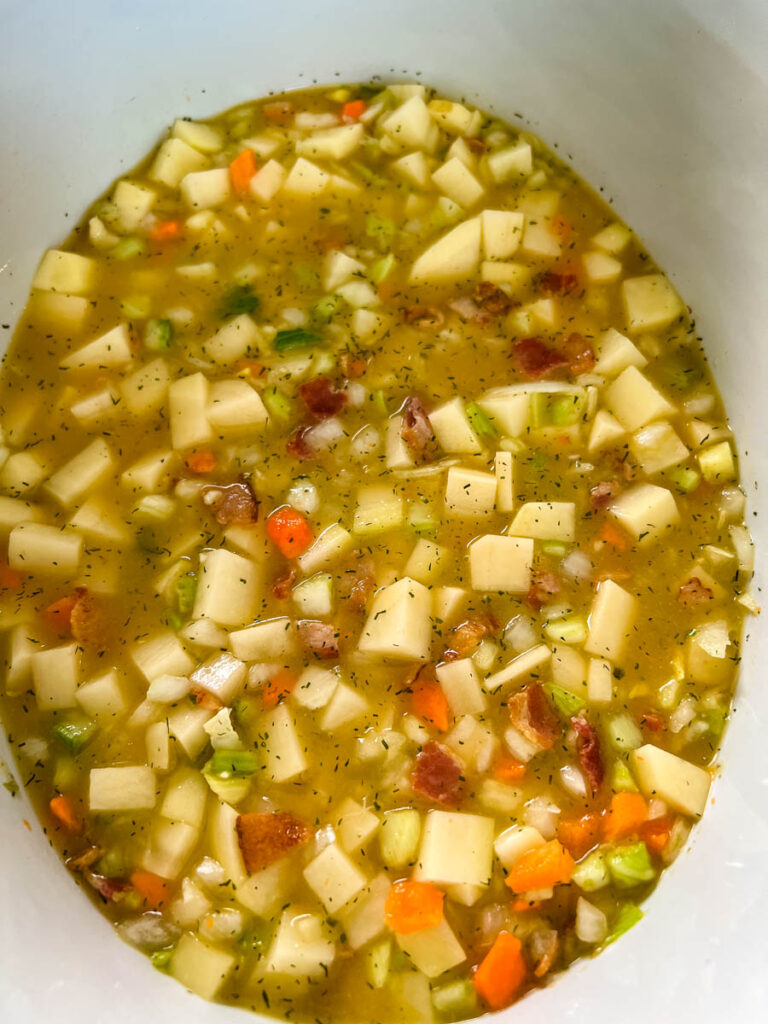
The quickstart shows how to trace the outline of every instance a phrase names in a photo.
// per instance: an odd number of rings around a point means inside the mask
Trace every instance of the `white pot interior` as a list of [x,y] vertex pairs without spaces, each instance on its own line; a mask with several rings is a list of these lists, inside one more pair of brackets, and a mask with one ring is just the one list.
[[[147,150],[175,115],[203,116],[271,90],[337,80],[414,77],[512,117],[518,112],[595,187],[604,187],[620,214],[637,230],[693,309],[735,430],[750,507],[749,521],[760,553],[768,548],[768,532],[757,501],[768,486],[765,324],[768,320],[768,84],[765,60],[768,7],[759,0],[720,4],[715,0],[537,0],[392,0],[369,11],[350,0],[257,2],[104,4],[103,0],[3,2],[0,180],[0,290],[4,341],[24,301],[41,250],[65,236],[88,203]],[[593,962],[587,962],[503,1014],[523,1024],[547,1018],[589,1020],[594,1024],[670,1021],[752,1020],[768,1002],[763,933],[768,912],[768,773],[764,760],[768,699],[762,669],[768,659],[766,631],[752,619],[735,710],[722,753],[723,776],[713,788],[713,804],[690,844],[650,900],[644,922]],[[211,1022],[241,1019],[233,1009],[205,1004],[150,968],[146,960],[123,945],[75,885],[49,848],[23,796],[13,799],[0,792],[0,977],[0,1018],[7,1024],[35,1021],[137,1022],[161,1012],[164,1019]]]

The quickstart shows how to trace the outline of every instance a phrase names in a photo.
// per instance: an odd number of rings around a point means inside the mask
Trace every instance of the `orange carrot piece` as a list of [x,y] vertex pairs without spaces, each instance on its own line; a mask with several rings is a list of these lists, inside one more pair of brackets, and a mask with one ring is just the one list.
[[49,807],[52,813],[64,827],[68,831],[73,834],[78,834],[82,832],[83,826],[83,822],[77,814],[70,799],[63,795],[58,795],[50,800]]
[[575,862],[571,855],[556,838],[523,854],[513,866],[505,882],[516,894],[549,888],[570,882]]
[[573,232],[573,228],[570,222],[561,214],[557,214],[550,220],[550,232],[562,241],[566,241],[570,237]]
[[525,777],[526,771],[526,766],[511,756],[507,755],[503,755],[495,765],[493,771],[494,778],[501,782],[510,783],[519,781]]
[[72,613],[80,595],[75,592],[52,603],[40,613],[44,621],[59,634],[63,636],[70,633]]
[[366,111],[366,105],[365,101],[361,99],[358,99],[345,103],[342,109],[342,114],[344,118],[356,120]]
[[641,794],[632,792],[620,792],[613,795],[602,822],[602,828],[603,838],[609,842],[624,838],[638,832],[641,826],[648,820],[648,805],[645,799]]
[[159,242],[178,240],[182,234],[182,225],[180,221],[174,220],[168,220],[166,221],[159,221],[155,224],[150,233],[151,240]]
[[206,474],[215,470],[217,463],[216,457],[213,452],[206,450],[205,451],[195,452],[185,458],[185,463],[190,472],[197,474]]
[[411,701],[413,713],[424,723],[433,726],[441,732],[447,732],[450,720],[449,705],[442,688],[437,682],[427,680],[414,683]]
[[251,149],[245,148],[229,165],[230,176],[235,193],[240,194],[247,192],[250,181],[257,171],[257,166],[254,153]]
[[502,1009],[514,1000],[525,980],[527,971],[520,940],[506,931],[500,931],[492,947],[478,966],[473,978],[475,988],[482,1000],[493,1010]]
[[243,376],[253,378],[261,378],[266,372],[266,368],[263,363],[253,360],[244,360],[237,363],[237,374]]
[[600,538],[618,551],[623,551],[627,549],[629,545],[627,536],[611,523],[607,522],[603,526],[600,534]]
[[523,898],[515,900],[512,904],[512,908],[515,913],[523,913],[535,911],[541,907],[543,902],[542,900],[531,900]]
[[404,880],[395,883],[390,889],[385,902],[385,919],[388,926],[398,934],[409,934],[437,927],[442,922],[444,893],[427,882]]
[[562,844],[571,854],[576,859],[580,859],[599,841],[601,820],[599,815],[595,813],[588,813],[578,818],[562,820],[559,824],[557,832],[557,837]]
[[305,517],[300,513],[289,506],[284,506],[271,514],[267,520],[266,527],[268,536],[286,558],[297,557],[307,550],[314,540],[314,535]]
[[652,853],[661,854],[668,844],[673,823],[673,818],[669,816],[663,816],[658,818],[651,819],[642,824],[639,829],[640,838],[644,841],[647,847]]
[[130,877],[130,881],[134,889],[141,897],[143,906],[151,910],[161,910],[168,901],[168,881],[155,874],[145,871],[136,871]]
[[280,669],[272,676],[262,690],[262,702],[265,709],[270,709],[275,707],[290,695],[297,681],[296,675],[288,669]]
[[21,573],[16,570],[12,569],[7,565],[0,565],[0,590],[7,591],[17,591],[21,585],[23,577]]
[[274,101],[263,105],[262,110],[266,121],[271,124],[283,126],[287,125],[292,121],[294,112],[292,104],[287,101]]

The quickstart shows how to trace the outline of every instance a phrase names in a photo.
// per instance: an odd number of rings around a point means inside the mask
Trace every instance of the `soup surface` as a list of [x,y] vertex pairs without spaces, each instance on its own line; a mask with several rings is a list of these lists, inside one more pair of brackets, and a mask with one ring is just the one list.
[[24,783],[65,862],[126,939],[195,993],[290,1019],[346,1022],[454,1020],[505,1007],[570,963],[617,939],[643,916],[639,906],[706,807],[714,756],[729,710],[753,559],[730,433],[688,310],[628,227],[536,138],[415,84],[307,91],[243,105],[203,124],[181,119],[148,158],[94,205],[63,247],[44,254],[0,381],[0,620],[6,651],[4,719]]

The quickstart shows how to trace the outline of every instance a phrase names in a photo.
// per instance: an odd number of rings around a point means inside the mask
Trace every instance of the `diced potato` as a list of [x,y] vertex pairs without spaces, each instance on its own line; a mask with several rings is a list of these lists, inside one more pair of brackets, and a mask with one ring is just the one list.
[[336,826],[340,846],[347,853],[351,853],[367,844],[379,828],[380,820],[378,816],[351,798],[346,798],[339,807],[336,816]]
[[433,597],[433,615],[436,622],[443,625],[448,625],[456,618],[466,602],[468,597],[467,591],[458,587],[445,586],[437,588],[432,591]]
[[731,644],[728,626],[726,620],[717,620],[700,624],[688,639],[686,645],[686,675],[695,683],[702,686],[711,686],[723,684],[735,668],[728,652]]
[[200,553],[201,570],[193,612],[193,618],[211,618],[221,626],[241,627],[252,621],[259,605],[259,587],[261,574],[258,566],[252,561],[225,549],[221,548]]
[[329,250],[324,260],[323,277],[323,288],[328,292],[335,292],[339,287],[365,273],[365,265],[358,260],[352,258],[340,250]]
[[706,448],[696,456],[704,479],[710,483],[719,485],[736,479],[737,475],[732,446],[728,441],[724,441]]
[[362,718],[370,709],[368,701],[357,691],[345,683],[340,683],[337,687],[320,720],[320,728],[327,732],[333,732]]
[[213,656],[194,670],[190,678],[195,687],[205,690],[211,694],[223,705],[229,705],[241,691],[245,683],[246,673],[246,664],[228,653],[220,653]]
[[52,711],[74,707],[77,703],[76,691],[79,680],[81,655],[77,643],[73,643],[38,651],[31,655],[30,661],[37,705],[41,710]]
[[700,817],[705,811],[711,779],[706,770],[652,744],[645,744],[632,752],[630,756],[634,775],[642,792],[649,798],[659,798],[675,810],[692,817]]
[[353,532],[358,535],[367,536],[380,533],[401,526],[404,519],[404,504],[402,496],[385,485],[370,485],[358,488],[357,503],[354,515]]
[[390,879],[383,872],[373,878],[366,888],[356,895],[340,913],[349,946],[354,950],[361,948],[384,931],[386,927],[384,914],[386,899],[391,887]]
[[89,806],[91,813],[148,810],[154,808],[157,797],[157,785],[154,771],[147,766],[139,765],[127,766],[96,768],[90,770]]
[[186,676],[194,669],[194,662],[188,654],[176,635],[169,630],[164,630],[150,639],[135,646],[131,652],[131,659],[139,671],[149,683],[163,675]]
[[512,261],[503,261],[483,260],[480,266],[480,274],[481,280],[490,282],[498,285],[507,285],[506,289],[511,297],[521,297],[529,288],[532,278],[531,268],[523,264]]
[[450,662],[445,662],[437,666],[436,671],[437,678],[445,694],[454,717],[480,714],[486,709],[486,701],[474,663],[471,658],[463,658]]
[[148,173],[150,179],[166,185],[171,188],[176,188],[187,174],[201,170],[209,165],[206,157],[186,142],[179,138],[171,138],[163,142]]
[[297,634],[294,623],[288,617],[280,617],[257,623],[244,629],[229,633],[229,641],[232,652],[238,658],[245,661],[266,662],[283,662],[289,659],[296,653],[298,646]]
[[251,875],[237,886],[235,896],[238,901],[257,917],[267,920],[274,917],[279,908],[286,903],[286,893],[290,883],[289,870],[290,861],[282,859]]
[[283,913],[265,961],[257,967],[268,975],[272,974],[294,976],[300,978],[326,977],[335,956],[335,944],[322,918],[318,915],[305,913],[289,907]]
[[91,295],[97,276],[98,265],[97,260],[75,253],[51,249],[46,251],[37,269],[32,282],[32,288],[77,296]]
[[490,885],[494,823],[492,818],[473,814],[432,810],[427,814],[414,877],[441,885],[455,884]]
[[435,437],[443,450],[450,453],[458,453],[477,454],[482,452],[482,444],[472,428],[463,403],[461,399],[457,397],[446,402],[430,412],[429,418]]
[[332,615],[334,605],[334,585],[333,578],[330,574],[320,572],[299,584],[292,590],[292,598],[300,614],[310,618],[325,617]]
[[453,466],[448,471],[446,480],[445,497],[446,510],[449,515],[459,517],[488,517],[494,512],[497,494],[497,475],[482,471]]
[[613,676],[611,663],[604,658],[590,658],[587,673],[587,696],[591,704],[606,704],[611,702],[613,698]]
[[71,506],[87,493],[96,489],[114,472],[115,464],[110,448],[102,438],[97,438],[50,477],[45,486],[46,491],[62,505]]
[[[229,364],[238,360],[250,352],[258,352],[262,345],[262,338],[260,330],[251,317],[246,314],[242,314],[230,320],[223,326],[203,345],[204,354],[218,364]],[[239,383],[248,385],[246,381],[239,381]]]
[[544,844],[545,839],[535,827],[524,825],[513,825],[508,828],[498,835],[493,844],[496,855],[504,868],[510,870],[523,854]]
[[502,434],[507,437],[517,437],[522,434],[528,424],[530,403],[530,393],[514,386],[494,389],[477,401],[480,408],[490,416]]
[[595,373],[607,376],[615,376],[631,366],[641,369],[647,364],[647,359],[637,347],[625,336],[612,327],[603,333],[596,345],[596,356]]
[[183,869],[199,839],[199,831],[187,824],[177,821],[171,821],[161,817],[156,819],[152,828],[149,844],[142,857],[141,866],[147,871],[169,880],[177,878]]
[[26,573],[71,577],[76,574],[80,561],[83,544],[83,539],[81,535],[73,531],[34,522],[22,522],[10,532],[8,543],[8,562],[10,567]]
[[518,655],[502,669],[485,679],[484,688],[488,691],[493,692],[501,686],[512,682],[516,682],[532,675],[539,676],[551,657],[551,649],[544,644],[540,644]]
[[571,542],[575,539],[575,504],[571,502],[526,502],[518,511],[509,529],[510,535],[538,539]]
[[35,629],[28,623],[22,622],[12,628],[7,648],[7,663],[5,669],[5,693],[10,697],[22,694],[28,685],[32,669],[32,658],[34,654],[42,650],[43,644]]
[[297,198],[309,198],[321,195],[329,185],[330,179],[328,173],[312,162],[300,156],[296,161],[286,177],[282,187],[283,192]]
[[525,142],[521,141],[511,146],[500,149],[488,155],[487,160],[488,169],[495,182],[502,183],[515,179],[526,177],[531,174],[533,166],[531,146]]
[[534,544],[532,539],[495,535],[485,535],[480,537],[471,544],[469,550],[471,585],[474,590],[516,593],[526,593],[530,587],[533,561]]
[[278,783],[289,781],[304,772],[307,767],[305,748],[298,735],[294,721],[288,708],[284,706],[278,706],[271,714],[267,716],[259,727],[258,732],[260,742],[266,745],[266,772],[271,781]]
[[183,767],[176,770],[168,781],[163,800],[160,809],[160,814],[170,821],[181,822],[199,831],[203,824],[208,796],[208,788],[203,777],[197,769],[190,767]]
[[430,162],[422,151],[417,151],[406,155],[396,160],[390,165],[390,169],[409,183],[421,189],[428,189],[431,185],[431,171]]
[[228,433],[258,430],[264,427],[268,421],[268,414],[260,396],[244,379],[217,381],[211,385],[207,416],[210,423],[217,431]]
[[337,523],[326,528],[316,539],[309,549],[295,560],[303,573],[307,575],[327,566],[347,552],[353,543],[353,535]]
[[378,591],[375,595],[359,641],[359,649],[364,652],[398,660],[428,661],[431,636],[431,600],[429,592],[422,584],[406,576],[396,582]]
[[419,256],[412,267],[410,276],[412,281],[431,281],[438,282],[471,277],[476,272],[480,262],[481,222],[478,216],[464,221],[452,229],[435,242]]
[[93,308],[92,304],[84,297],[48,291],[33,292],[30,299],[31,305],[37,315],[46,322],[62,330],[73,331],[81,330]]
[[77,369],[89,367],[106,368],[118,368],[124,366],[132,360],[129,329],[127,324],[119,324],[104,334],[72,352],[60,361],[60,366],[65,369]]
[[126,232],[131,232],[136,230],[150,211],[157,198],[157,193],[152,189],[140,184],[123,179],[119,181],[110,200],[118,213],[118,221],[120,229]]
[[489,771],[498,749],[499,743],[494,732],[471,715],[465,715],[460,718],[445,738],[446,745],[456,753],[468,771],[479,774],[483,774]]
[[610,506],[609,511],[637,540],[641,544],[648,544],[658,539],[679,523],[680,516],[674,497],[668,489],[651,484],[639,484],[620,495]]
[[435,978],[466,960],[466,955],[462,946],[445,918],[444,917],[440,924],[434,928],[397,936],[398,945],[409,958],[416,968],[429,978]]
[[496,261],[504,261],[509,259],[517,250],[521,241],[525,218],[524,214],[517,211],[485,210],[481,212],[482,240],[483,251],[487,260]]
[[439,130],[422,98],[414,94],[390,114],[380,120],[379,124],[398,150],[419,149],[431,154],[437,147],[440,136]]
[[336,292],[346,303],[354,308],[367,308],[374,307],[380,304],[380,300],[378,294],[367,281],[359,280],[352,280],[338,288]]
[[592,244],[611,254],[615,255],[621,253],[626,247],[631,237],[631,231],[621,223],[616,222],[607,226],[591,238]]
[[34,450],[25,450],[14,453],[6,458],[0,472],[0,487],[14,496],[25,494],[31,494],[48,475],[50,467],[47,461]]
[[42,518],[42,511],[38,506],[19,498],[0,496],[0,531],[7,532],[22,523],[34,522]]
[[409,557],[404,570],[407,576],[426,585],[434,583],[443,573],[452,558],[452,553],[449,548],[438,544],[425,538],[420,538],[416,543]]
[[591,283],[605,283],[618,280],[624,270],[620,261],[604,252],[593,251],[582,254],[582,264],[586,278]]
[[616,418],[605,410],[600,410],[596,413],[590,434],[588,445],[588,451],[594,452],[610,446],[625,436],[626,430]]
[[113,418],[117,411],[120,400],[119,393],[110,386],[105,386],[90,394],[85,396],[70,406],[70,413],[82,426],[91,427]]
[[176,467],[178,460],[176,454],[171,451],[159,451],[147,455],[141,458],[121,474],[121,484],[135,493],[142,492],[155,492],[165,489],[169,486],[172,474]]
[[[119,386],[123,401],[130,412],[136,416],[144,416],[156,411],[164,404],[168,392],[169,378],[168,366],[164,358],[157,358],[139,368],[132,374],[122,379]],[[74,405],[71,411],[75,414]]]
[[499,512],[511,512],[514,507],[515,498],[514,485],[514,457],[511,452],[497,451],[494,457],[494,469],[496,481],[496,507]]
[[622,424],[629,431],[634,431],[657,419],[667,418],[675,413],[675,408],[635,366],[629,366],[604,390],[604,401],[609,410]]
[[196,759],[209,742],[209,737],[204,727],[214,716],[215,712],[208,708],[181,705],[167,716],[167,725],[170,734],[188,757],[192,760]]
[[126,700],[121,687],[116,670],[112,669],[78,686],[76,693],[76,700],[86,713],[93,717],[115,717],[123,713],[127,709]]
[[523,235],[522,247],[525,252],[537,258],[558,258],[561,254],[562,247],[560,239],[551,228],[551,217],[536,215],[527,219]]
[[146,729],[145,742],[148,766],[158,771],[167,771],[171,766],[171,754],[170,735],[166,720],[150,724]]
[[683,314],[684,308],[682,301],[668,279],[661,273],[626,279],[622,284],[622,294],[629,331],[646,331],[660,329],[667,326]]
[[221,134],[218,130],[210,125],[181,118],[177,118],[174,122],[171,133],[173,137],[181,139],[182,141],[203,153],[212,153],[217,152],[222,148],[223,142]]
[[335,127],[315,132],[307,138],[296,141],[296,151],[299,155],[315,159],[336,160],[343,160],[350,156],[358,147],[363,139],[364,127],[361,123],[355,123]]
[[462,104],[446,100],[433,99],[429,102],[428,107],[429,112],[439,125],[448,132],[460,136],[473,136],[478,133],[482,124],[482,113],[477,110],[471,110]]
[[632,632],[637,611],[637,599],[613,581],[609,579],[601,581],[593,600],[589,618],[589,633],[584,649],[587,653],[614,661],[620,661],[628,639]]
[[169,416],[173,449],[184,449],[207,443],[212,439],[213,433],[206,416],[206,412],[210,397],[210,388],[208,379],[200,372],[173,381],[169,387]]
[[292,700],[304,707],[312,710],[316,710],[326,706],[331,699],[340,682],[338,671],[318,666],[310,666],[303,671],[298,680],[292,694]]
[[336,843],[332,843],[320,852],[304,869],[303,875],[308,884],[323,904],[329,914],[333,914],[344,906],[363,889],[367,880],[364,875]]
[[285,168],[277,160],[270,159],[252,177],[249,184],[249,188],[252,195],[263,203],[269,203],[281,189],[287,176]]
[[184,933],[174,949],[168,969],[171,976],[197,995],[204,999],[214,999],[218,994],[235,968],[236,956],[219,948],[214,948],[189,933]]
[[474,205],[484,193],[484,189],[482,185],[462,161],[458,157],[454,156],[441,165],[431,176],[434,183],[440,191],[461,206],[467,209]]
[[638,431],[630,438],[629,447],[634,459],[646,474],[651,475],[687,460],[690,451],[683,443],[674,428],[667,421],[650,424]]

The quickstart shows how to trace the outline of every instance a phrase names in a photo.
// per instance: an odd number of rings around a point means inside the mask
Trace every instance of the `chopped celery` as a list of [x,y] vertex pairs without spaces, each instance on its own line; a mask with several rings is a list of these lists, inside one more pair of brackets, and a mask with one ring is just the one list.
[[477,992],[472,981],[468,979],[457,979],[433,989],[431,994],[434,1007],[442,1016],[458,1019],[464,1019],[477,1015],[479,1008]]
[[534,393],[530,395],[529,405],[531,426],[535,429],[546,425],[547,421],[547,395],[543,393]]
[[175,591],[176,604],[180,614],[186,616],[190,614],[194,605],[197,591],[198,581],[194,575],[187,574],[180,577],[176,580]]
[[378,240],[380,244],[385,244],[389,243],[396,233],[396,227],[395,223],[391,218],[383,217],[376,213],[372,212],[366,216],[366,236],[372,239]]
[[707,724],[708,731],[714,736],[719,737],[722,733],[728,718],[728,712],[727,708],[716,707],[704,710],[699,717]]
[[577,714],[586,706],[586,702],[580,697],[563,687],[553,683],[544,684],[544,690],[560,712],[567,717],[571,717]]
[[226,777],[252,775],[260,767],[260,759],[255,752],[241,750],[217,750],[205,765],[203,771],[215,776]]
[[333,372],[336,367],[336,359],[332,352],[322,351],[317,353],[313,359],[312,366],[313,373],[320,375],[327,375]]
[[608,736],[615,748],[621,750],[632,750],[641,746],[643,741],[642,734],[636,722],[629,713],[621,713],[611,718],[608,723]]
[[381,989],[386,983],[389,973],[391,957],[391,943],[388,938],[375,944],[366,951],[365,958],[365,971],[367,979],[374,989]]
[[568,549],[567,545],[559,541],[543,541],[541,544],[541,552],[552,557],[561,558],[565,556]]
[[93,737],[97,728],[95,721],[77,712],[70,712],[67,716],[52,727],[52,737],[57,740],[72,754],[76,754],[84,748]]
[[166,623],[174,632],[178,632],[184,624],[183,618],[177,613],[172,612],[166,615]]
[[498,434],[490,419],[475,402],[469,402],[465,407],[467,417],[474,431],[481,440],[493,441],[497,438]]
[[53,788],[60,792],[64,792],[73,788],[77,785],[78,777],[79,774],[77,765],[72,757],[67,755],[57,758],[55,764],[53,778]]
[[626,846],[619,847],[607,852],[606,859],[613,883],[620,888],[631,888],[635,886],[652,880],[656,875],[656,871],[651,862],[647,848],[644,842],[640,841]]
[[109,251],[109,255],[113,258],[119,260],[127,260],[141,254],[145,250],[145,245],[142,239],[135,237],[127,237],[122,239],[114,246]]
[[368,269],[368,277],[373,283],[378,285],[384,282],[394,270],[397,263],[396,257],[391,252],[373,262]]
[[232,705],[232,712],[235,724],[243,727],[247,727],[254,724],[260,713],[260,705],[258,700],[254,698],[244,697],[240,697],[235,700]]
[[262,394],[262,400],[271,418],[282,423],[287,423],[292,417],[294,409],[293,404],[289,398],[281,393],[276,388],[272,387],[265,390]]
[[638,788],[626,763],[620,760],[616,760],[613,765],[611,775],[611,788],[614,792],[625,791],[637,792]]
[[237,285],[224,294],[217,308],[217,315],[223,320],[237,315],[254,313],[259,307],[260,301],[249,284]]
[[388,403],[384,390],[378,389],[372,392],[372,399],[375,411],[381,415],[387,417],[389,413]]
[[419,812],[411,807],[387,812],[384,817],[379,834],[381,856],[386,866],[392,868],[403,868],[415,858],[421,833],[421,818]]
[[586,640],[588,633],[587,621],[582,617],[574,615],[550,620],[544,628],[544,633],[550,640],[570,644],[580,644]]
[[696,490],[701,480],[701,476],[699,472],[690,467],[676,467],[668,471],[666,475],[682,493],[691,493]]
[[338,312],[342,304],[342,300],[337,295],[327,295],[320,299],[311,307],[310,314],[312,321],[319,324],[329,323]]
[[143,319],[148,317],[151,307],[151,298],[147,295],[134,295],[128,296],[121,300],[121,312],[127,317],[131,319]]
[[273,348],[277,351],[281,353],[289,352],[313,347],[322,344],[322,339],[317,335],[302,328],[293,328],[295,329],[282,330],[277,332],[273,340]]
[[550,423],[555,426],[570,426],[579,421],[581,414],[581,400],[577,394],[553,396],[550,400],[547,412],[547,416]]
[[418,536],[435,534],[440,525],[440,521],[436,519],[431,506],[417,502],[408,505],[407,516],[408,527]]
[[604,853],[597,849],[576,865],[573,871],[572,879],[584,892],[592,892],[606,887],[610,881],[610,875]]
[[625,903],[620,908],[613,925],[605,941],[607,945],[610,944],[637,924],[643,918],[643,913],[641,909],[632,903]]
[[173,949],[164,949],[153,952],[150,958],[153,966],[157,969],[163,971],[167,970],[173,954]]
[[162,351],[170,348],[173,338],[173,325],[171,321],[167,319],[150,318],[147,322],[144,335],[144,345],[147,350],[152,351]]
[[376,173],[366,165],[360,162],[352,162],[351,166],[367,184],[373,185],[384,188],[389,186],[389,181]]

